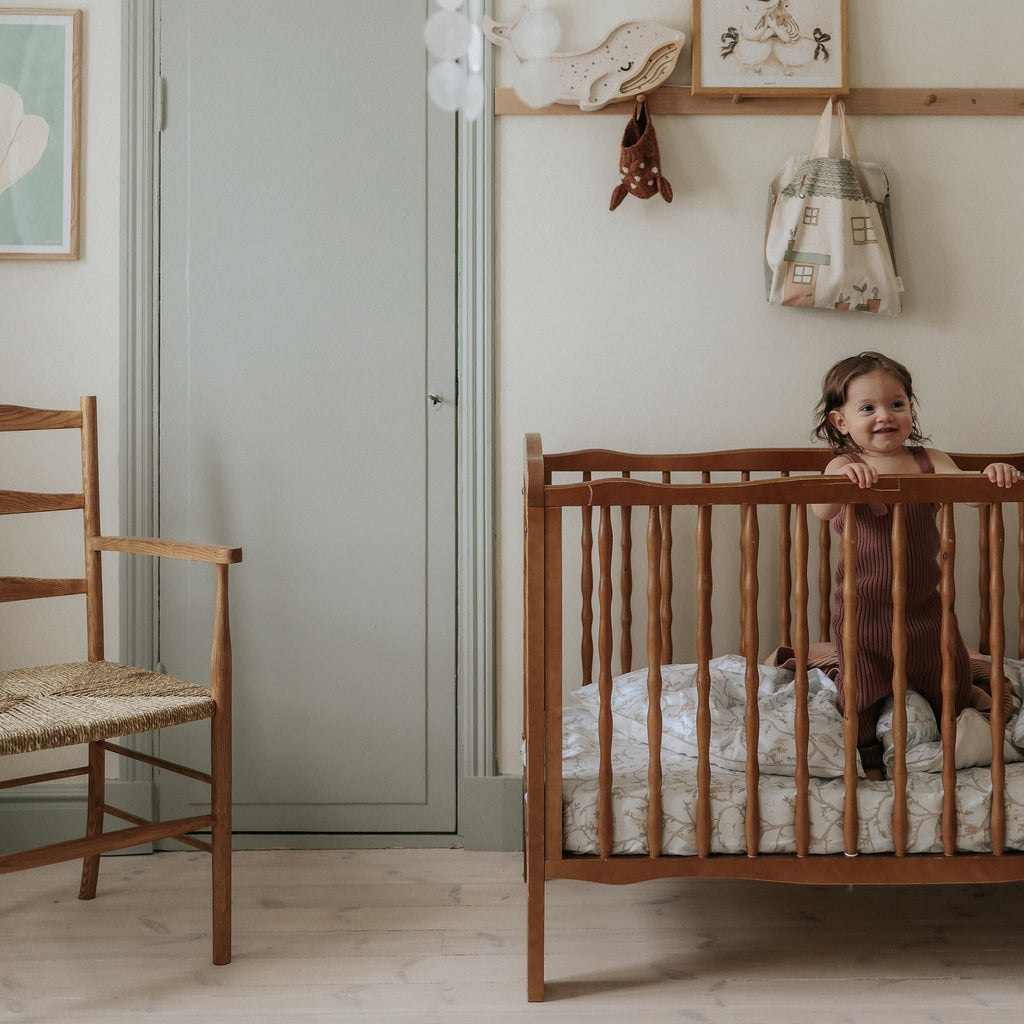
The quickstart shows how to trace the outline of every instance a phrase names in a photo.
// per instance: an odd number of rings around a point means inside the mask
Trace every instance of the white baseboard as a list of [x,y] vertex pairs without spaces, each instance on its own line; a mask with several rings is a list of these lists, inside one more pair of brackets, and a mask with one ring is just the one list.
[[[505,775],[463,778],[459,796],[459,834],[446,836],[402,836],[275,834],[236,835],[233,842],[234,849],[316,848],[435,847],[457,844],[474,851],[518,851],[523,849],[523,793],[521,776]],[[84,831],[86,798],[83,784],[43,784],[0,793],[0,854],[79,837]],[[106,781],[107,802],[142,817],[150,817],[152,804],[151,786],[148,782]],[[148,845],[121,852],[137,854],[152,851]],[[117,823],[110,819],[107,827],[116,827]]]
[[464,849],[482,851],[519,851],[523,849],[523,778],[517,775],[501,775],[463,779],[460,790],[458,816],[460,833]]

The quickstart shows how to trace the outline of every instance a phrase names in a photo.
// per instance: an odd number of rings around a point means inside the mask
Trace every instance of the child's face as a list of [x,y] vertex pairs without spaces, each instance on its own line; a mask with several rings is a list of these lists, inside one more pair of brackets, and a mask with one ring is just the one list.
[[847,435],[867,454],[883,455],[899,451],[913,431],[913,408],[901,382],[895,377],[881,370],[876,370],[853,379],[848,386],[845,404],[829,414],[829,419],[842,433]]

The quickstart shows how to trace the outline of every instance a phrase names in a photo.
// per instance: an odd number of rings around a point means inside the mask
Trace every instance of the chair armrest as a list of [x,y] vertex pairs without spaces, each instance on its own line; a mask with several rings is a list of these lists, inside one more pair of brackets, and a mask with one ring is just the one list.
[[221,564],[237,563],[242,561],[242,548],[207,544],[159,538],[96,536],[88,540],[89,551],[115,551]]

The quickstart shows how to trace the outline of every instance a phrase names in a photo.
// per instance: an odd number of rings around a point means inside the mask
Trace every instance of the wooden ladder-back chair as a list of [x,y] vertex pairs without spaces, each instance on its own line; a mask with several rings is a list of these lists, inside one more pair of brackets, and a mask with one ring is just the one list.
[[[99,523],[98,456],[95,397],[84,397],[78,410],[60,411],[0,405],[0,431],[64,430],[80,432],[82,464],[81,490],[71,494],[0,490],[0,515],[81,509],[84,517],[84,577],[58,579],[0,576],[0,603],[75,595],[85,596],[88,661],[0,671],[0,756],[88,744],[88,765],[1,781],[0,789],[84,775],[89,779],[85,834],[78,838],[0,856],[0,874],[83,858],[80,899],[95,897],[100,854],[171,838],[212,854],[213,891],[212,958],[217,965],[231,962],[231,655],[228,610],[228,565],[242,561],[241,548],[142,538],[102,536]],[[150,671],[104,660],[101,554],[105,550],[215,563],[217,576],[210,689]],[[108,751],[211,785],[210,813],[155,823],[108,805],[105,800],[105,762]],[[210,719],[211,749],[210,772],[199,771],[127,748],[114,738]],[[106,816],[130,823],[126,827],[104,831]],[[192,834],[210,830],[209,842]]]

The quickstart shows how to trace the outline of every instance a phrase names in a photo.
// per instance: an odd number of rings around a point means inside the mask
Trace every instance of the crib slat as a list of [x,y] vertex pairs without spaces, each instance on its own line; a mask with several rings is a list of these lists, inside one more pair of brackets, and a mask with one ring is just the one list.
[[906,746],[907,742],[907,710],[906,706],[907,672],[906,665],[908,649],[906,610],[907,594],[907,553],[906,508],[905,504],[894,504],[893,509],[892,544],[893,578],[892,590],[893,606],[892,650],[893,654],[893,740],[894,744],[892,829],[895,855],[903,857],[906,853],[908,834]]
[[795,511],[795,554],[796,566],[794,596],[794,649],[796,657],[795,689],[796,707],[794,730],[797,763],[795,777],[796,790],[795,831],[797,854],[802,857],[808,856],[810,837],[808,749],[809,745],[808,675],[807,664],[809,641],[808,608],[808,556],[809,542],[806,505],[797,505]]
[[1003,574],[1004,536],[1004,524],[1001,504],[991,505],[990,528],[991,570],[990,585],[991,612],[990,619],[991,626],[990,639],[992,663],[990,682],[992,705],[990,716],[992,747],[991,778],[992,792],[990,829],[993,855],[1002,855],[1005,849],[1006,827],[1004,743],[1004,714],[1002,706],[1004,689],[1006,684],[1003,671],[1003,660],[1005,652],[1004,611],[1003,607],[1005,592]]
[[659,567],[661,563],[663,538],[659,506],[650,506],[647,538],[648,550],[648,619],[647,642],[648,672],[647,682],[648,700],[648,713],[647,720],[649,759],[648,774],[648,817],[647,830],[649,857],[654,858],[661,857],[663,828],[662,803],[662,771],[661,758],[662,724],[661,696],[662,692],[662,628],[659,613],[662,599]]
[[943,800],[942,833],[945,856],[954,856],[957,830],[955,793],[956,787],[955,745],[956,731],[955,698],[955,675],[956,629],[953,609],[955,602],[955,583],[954,576],[956,539],[953,523],[953,505],[944,502],[940,515],[940,551],[941,573],[940,593],[942,606],[941,635],[940,643],[942,654],[942,707],[941,720]]
[[981,654],[990,655],[990,609],[989,590],[991,567],[990,536],[991,506],[986,505],[979,507],[979,536],[978,545],[979,549],[978,572],[979,614],[979,650]]
[[[581,569],[581,614],[582,634],[581,643],[582,683],[587,685],[593,682],[593,658],[594,654],[593,631],[593,541],[592,510],[591,506],[582,506],[581,511],[582,528],[581,533],[582,560]],[[591,480],[591,473],[587,471],[581,476],[584,482]]]
[[[672,556],[672,505],[663,505],[661,509],[661,558],[659,567],[661,596],[660,611],[662,664],[670,664],[673,659],[672,627],[673,623],[672,595],[673,591]],[[671,473],[666,471],[662,475],[662,483],[671,484]]]
[[[831,613],[830,609],[832,581],[831,558],[831,524],[823,520],[819,525],[818,610],[819,642],[827,643],[831,637]],[[841,638],[836,636],[835,640],[837,644],[841,642]]]
[[[827,643],[831,637],[831,611],[830,607],[832,580],[831,557],[831,522],[823,520],[819,525],[818,604],[819,642]],[[838,635],[835,639],[837,645],[843,641]]]
[[1018,546],[1017,557],[1018,561],[1017,588],[1018,612],[1018,631],[1017,654],[1018,660],[1024,660],[1024,502],[1017,504],[1018,512]]
[[[632,562],[632,507],[623,505],[621,509],[620,566],[620,624],[621,630],[620,653],[620,671],[624,674],[632,670],[632,597],[633,585]],[[627,479],[631,476],[627,470],[622,477]]]
[[[784,504],[779,506],[780,529],[779,552],[779,609],[780,643],[786,646],[793,646],[791,605],[793,584],[792,575],[792,547],[791,506]],[[782,476],[789,476],[788,472]]]
[[857,704],[857,642],[856,609],[857,598],[856,575],[857,530],[854,505],[848,503],[845,507],[845,518],[842,542],[842,556],[844,560],[844,626],[842,639],[845,665],[844,688],[844,738],[845,756],[844,779],[845,796],[844,809],[844,833],[845,851],[848,856],[856,856],[859,825],[857,803],[857,787],[858,783],[857,762],[858,719]]
[[697,720],[698,761],[697,774],[698,793],[697,798],[697,844],[699,857],[710,856],[711,822],[710,789],[711,785],[710,754],[711,721],[710,716],[710,672],[709,663],[712,656],[712,619],[711,602],[713,591],[713,580],[711,559],[712,547],[712,506],[699,506],[696,537],[697,555],[696,585],[697,589],[697,633],[696,642],[698,663],[697,680],[698,699]]
[[756,505],[749,504],[742,506],[742,525],[741,529],[742,565],[741,600],[743,611],[743,646],[746,660],[745,679],[746,706],[745,713],[746,764],[745,768],[746,790],[745,834],[748,858],[758,855],[760,841],[759,776],[758,751],[759,724],[758,687],[759,680],[757,667],[759,644],[758,615],[757,606],[759,586],[757,569],[759,538],[759,528]]
[[611,557],[612,545],[611,512],[609,506],[601,506],[599,515],[598,538],[599,573],[598,593],[599,601],[598,648],[599,669],[598,686],[600,699],[598,728],[599,742],[599,778],[598,836],[600,855],[604,858],[611,857],[613,848],[612,771],[611,751],[613,730],[611,702],[612,692],[612,609]]

